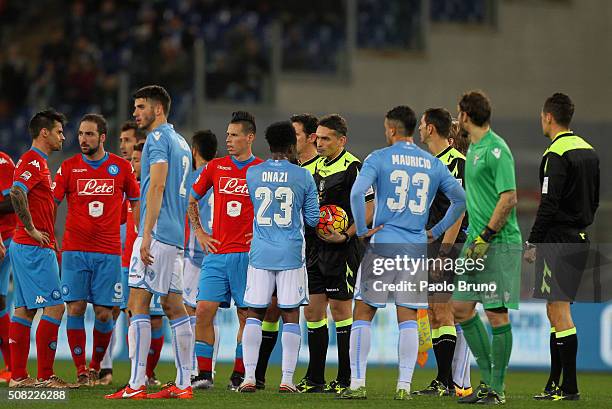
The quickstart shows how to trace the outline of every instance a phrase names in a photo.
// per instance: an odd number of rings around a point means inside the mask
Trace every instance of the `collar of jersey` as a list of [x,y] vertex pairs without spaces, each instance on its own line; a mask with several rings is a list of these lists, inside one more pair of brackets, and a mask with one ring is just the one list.
[[574,135],[572,131],[570,130],[566,130],[568,131],[562,131],[556,134],[552,141],[553,144],[555,142],[560,138],[568,136],[572,136]]
[[342,158],[346,153],[347,152],[346,149],[343,149],[342,151],[337,157],[330,161],[327,159],[326,158],[323,163],[326,167],[332,165]]
[[306,161],[302,163],[303,162],[298,162],[301,167],[304,167],[309,165],[320,159],[320,157],[318,154],[311,158],[311,159]]
[[92,161],[88,159],[87,158],[83,153],[82,156],[83,161],[93,168],[96,169],[100,167],[109,157],[109,153],[107,151],[104,156],[100,159],[96,161]]
[[478,146],[483,144],[489,139],[493,137],[493,131],[490,127],[486,134],[482,137],[480,141],[476,143],[472,143],[473,145],[477,145]]
[[436,155],[434,155],[438,158],[440,158],[442,157],[452,149],[452,146],[450,145],[442,151]]
[[231,159],[234,164],[239,168],[237,169],[241,169],[249,164],[256,159],[254,155],[251,155],[251,157],[244,161],[239,161],[233,156],[231,156]]
[[157,130],[163,130],[161,129],[166,128],[173,129],[173,125],[167,122],[160,125],[151,131],[152,132],[156,131]]
[[37,153],[46,160],[48,159],[48,155],[44,153],[44,152],[39,149],[35,147],[31,147],[31,150],[35,151]]

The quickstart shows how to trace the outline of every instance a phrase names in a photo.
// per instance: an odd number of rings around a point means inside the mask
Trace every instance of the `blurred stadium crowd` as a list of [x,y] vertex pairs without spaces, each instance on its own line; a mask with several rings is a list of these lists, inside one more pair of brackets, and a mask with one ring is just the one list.
[[[15,135],[26,135],[25,126],[32,111],[43,107],[52,106],[72,117],[77,117],[86,112],[100,112],[111,119],[116,114],[121,72],[127,74],[130,90],[151,83],[162,83],[174,97],[174,122],[180,122],[193,98],[194,44],[199,37],[205,45],[205,96],[208,101],[251,103],[263,103],[263,83],[271,76],[273,39],[271,35],[271,25],[278,23],[280,28],[281,72],[305,72],[314,75],[336,74],[347,55],[347,1],[312,0],[307,2],[285,2],[277,0],[235,1],[205,0],[39,0],[35,8],[28,2],[0,0],[0,142],[14,156],[22,146],[12,142]],[[356,47],[364,49],[415,49],[419,47],[418,38],[422,0],[356,0]],[[430,20],[436,22],[485,24],[490,0],[430,0]]]

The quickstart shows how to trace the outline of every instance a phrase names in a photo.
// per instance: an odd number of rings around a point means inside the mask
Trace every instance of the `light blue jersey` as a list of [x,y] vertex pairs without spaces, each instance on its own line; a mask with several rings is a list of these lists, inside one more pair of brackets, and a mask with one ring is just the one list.
[[312,175],[308,170],[292,164],[285,160],[267,160],[266,162],[248,169],[246,177],[249,194],[254,206],[253,237],[249,257],[249,264],[256,268],[271,270],[283,270],[296,269],[301,267],[305,264],[304,223],[313,226],[317,224],[319,216],[318,193]]
[[175,246],[182,249],[184,247],[186,211],[189,185],[187,180],[192,166],[192,157],[190,147],[182,136],[175,131],[172,125],[165,123],[156,128],[148,134],[143,150],[141,162],[142,169],[141,177],[140,220],[139,237],[142,237],[147,209],[146,197],[150,186],[150,166],[159,163],[168,163],[168,172],[160,212],[152,233],[153,238],[163,243]]
[[427,243],[426,227],[430,205],[439,189],[450,199],[451,204],[444,218],[431,229],[435,239],[449,228],[465,210],[465,193],[463,189],[441,161],[412,143],[398,142],[391,146],[375,151],[365,160],[351,191],[351,204],[358,235],[363,236],[368,230],[365,219],[364,195],[370,186],[374,186],[376,196],[375,207],[374,226],[384,225],[384,227],[374,235],[371,242],[380,243]]
[[[214,201],[213,190],[211,187],[207,192],[199,201],[199,211],[203,230],[208,234],[212,234],[213,216],[213,210]],[[185,250],[185,257],[191,260],[194,265],[201,266],[205,253],[201,247],[197,239],[193,228],[190,223],[189,228],[189,234],[187,243],[187,247]],[[203,170],[206,166],[202,166],[196,170],[191,172],[188,181],[187,186],[192,186]]]

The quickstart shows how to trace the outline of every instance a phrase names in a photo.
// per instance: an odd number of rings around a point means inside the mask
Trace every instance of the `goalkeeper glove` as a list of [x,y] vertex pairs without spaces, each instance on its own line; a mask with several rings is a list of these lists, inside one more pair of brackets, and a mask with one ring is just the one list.
[[494,230],[487,226],[486,226],[480,234],[469,246],[466,253],[466,257],[472,259],[478,259],[483,258],[488,250],[491,241],[496,233]]

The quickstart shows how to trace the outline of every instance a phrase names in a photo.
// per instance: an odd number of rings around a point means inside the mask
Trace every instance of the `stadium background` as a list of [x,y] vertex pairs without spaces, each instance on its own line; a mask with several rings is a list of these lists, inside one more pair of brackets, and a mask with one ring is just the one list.
[[[459,94],[468,89],[481,88],[490,95],[493,105],[492,127],[506,139],[515,156],[519,194],[518,218],[524,235],[533,221],[539,190],[537,175],[541,155],[548,143],[541,135],[539,113],[544,99],[557,90],[569,94],[577,105],[573,129],[593,144],[601,157],[602,204],[589,234],[603,250],[612,248],[611,188],[605,177],[612,174],[612,154],[606,139],[612,124],[609,100],[612,89],[612,2],[605,0],[447,0],[245,1],[185,0],[151,1],[120,0],[80,1],[42,0],[36,2],[0,0],[0,148],[16,159],[28,148],[27,120],[35,110],[50,105],[67,114],[70,120],[64,152],[51,156],[50,167],[54,171],[62,160],[79,151],[75,128],[82,113],[99,111],[109,117],[112,131],[107,149],[117,152],[119,123],[131,117],[131,92],[143,84],[160,83],[171,92],[173,103],[170,120],[188,140],[195,129],[210,128],[218,135],[223,155],[223,139],[230,112],[245,108],[255,113],[261,135],[267,124],[300,112],[324,113],[337,112],[349,119],[349,150],[361,157],[384,145],[382,117],[394,105],[408,104],[418,112],[432,106],[445,106],[454,113]],[[612,304],[580,304],[573,306],[580,334],[579,369],[612,370]],[[511,315],[515,337],[511,366],[544,367],[548,365],[548,325],[543,304],[525,303]],[[396,329],[392,307],[376,318],[376,326],[371,362],[392,363],[396,361]],[[235,320],[230,310],[222,313],[222,338],[220,360],[233,358]],[[66,338],[59,340],[58,359],[70,359]],[[255,142],[255,154],[266,157],[265,142],[261,136]],[[62,235],[66,208],[63,204],[58,215],[57,234]],[[171,359],[171,349],[165,346],[162,359]],[[332,336],[328,358],[336,357]],[[303,344],[299,360],[307,360],[307,349]],[[123,343],[119,343],[120,357],[127,358]],[[123,339],[124,326],[119,322],[118,339]],[[271,360],[279,362],[279,347]],[[87,317],[91,327],[93,316],[89,310]]]

